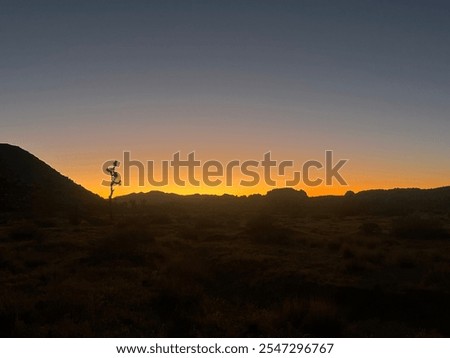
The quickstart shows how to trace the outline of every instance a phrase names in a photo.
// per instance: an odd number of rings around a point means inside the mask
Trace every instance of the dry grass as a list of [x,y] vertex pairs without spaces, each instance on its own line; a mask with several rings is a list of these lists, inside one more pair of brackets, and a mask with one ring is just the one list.
[[[347,336],[385,336],[387,331],[393,336],[448,335],[450,327],[441,322],[443,303],[430,301],[431,311],[425,306],[411,304],[416,312],[425,312],[437,321],[406,321],[400,298],[409,289],[438,292],[445,296],[450,294],[448,261],[450,257],[450,241],[410,240],[385,235],[389,222],[388,218],[350,217],[345,219],[323,216],[314,219],[292,215],[245,213],[241,216],[235,213],[207,213],[200,211],[189,213],[167,213],[152,221],[146,216],[123,217],[115,223],[104,225],[105,217],[94,224],[86,222],[71,226],[56,220],[46,223],[22,222],[0,228],[0,333],[4,336],[28,336],[39,337],[62,336],[186,337]],[[392,303],[388,317],[383,317],[383,308],[373,309],[381,298]],[[362,229],[367,223],[376,223],[376,229]]]

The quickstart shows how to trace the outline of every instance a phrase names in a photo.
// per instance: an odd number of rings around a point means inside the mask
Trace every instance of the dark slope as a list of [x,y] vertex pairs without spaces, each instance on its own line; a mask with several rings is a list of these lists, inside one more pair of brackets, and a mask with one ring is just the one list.
[[103,204],[104,200],[67,178],[33,155],[19,147],[7,144],[0,144],[0,180],[1,184],[0,195],[0,212],[26,216],[31,215],[65,214],[73,212],[85,212],[96,208]]

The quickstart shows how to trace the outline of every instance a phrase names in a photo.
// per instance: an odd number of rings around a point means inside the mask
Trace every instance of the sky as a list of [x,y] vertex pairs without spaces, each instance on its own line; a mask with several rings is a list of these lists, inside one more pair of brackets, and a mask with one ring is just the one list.
[[[348,190],[357,191],[374,188],[415,187],[427,188],[450,185],[450,4],[446,1],[264,1],[136,1],[37,1],[1,1],[0,6],[0,141],[21,146],[76,182],[103,196],[107,196],[110,190],[100,183],[108,177],[101,170],[104,161],[115,159],[122,160],[124,151],[130,151],[132,159],[161,161],[170,160],[176,151],[184,157],[193,150],[201,161],[260,160],[268,150],[276,160],[292,160],[300,167],[307,160],[323,160],[326,150],[333,150],[334,159],[349,159],[341,172],[349,185],[296,186],[311,195],[343,194]],[[263,184],[252,187],[231,186],[165,187],[139,186],[134,175],[130,186],[117,188],[117,195],[138,191],[159,190],[180,193],[242,194],[263,193],[271,189]]]

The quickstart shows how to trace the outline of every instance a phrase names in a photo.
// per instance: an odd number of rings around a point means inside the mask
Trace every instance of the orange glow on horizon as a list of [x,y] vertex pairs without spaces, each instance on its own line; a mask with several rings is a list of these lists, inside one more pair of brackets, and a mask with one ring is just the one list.
[[[263,183],[256,186],[248,187],[238,186],[240,185],[229,186],[223,185],[215,187],[211,187],[206,185],[194,186],[188,184],[184,187],[173,184],[160,187],[154,187],[148,184],[143,186],[137,185],[135,178],[131,178],[132,185],[115,187],[114,197],[143,192],[158,191],[183,195],[201,194],[216,195],[225,195],[246,196],[254,194],[264,194],[273,189],[286,187],[285,185],[279,184],[275,186],[269,186]],[[436,179],[420,184],[416,181],[412,181],[405,178],[391,178],[383,180],[382,178],[360,181],[356,181],[354,176],[348,177],[349,185],[344,187],[338,184],[330,186],[323,185],[315,187],[308,187],[303,184],[293,187],[297,190],[304,190],[311,197],[327,195],[343,195],[348,191],[360,192],[365,190],[378,189],[410,188],[415,187],[426,189],[450,185],[448,181]],[[109,196],[109,186],[101,186],[101,180],[107,180],[107,176],[97,175],[93,177],[88,173],[78,173],[78,175],[70,178],[90,191],[104,198]],[[234,177],[233,180],[238,184],[238,178]]]
[[[350,190],[356,192],[373,189],[414,188],[426,189],[445,186],[449,185],[450,170],[443,166],[435,166],[436,171],[424,170],[418,172],[414,166],[414,162],[408,163],[403,160],[400,167],[394,158],[372,161],[355,156],[351,158],[349,162],[343,169],[341,173],[349,185],[343,187],[336,182],[331,186],[322,185],[315,187],[309,187],[301,183],[293,188],[298,190],[303,189],[310,197],[328,195],[343,195]],[[101,186],[102,181],[109,181],[109,176],[101,171],[101,166],[108,158],[105,150],[94,157],[85,153],[74,155],[68,161],[66,156],[60,156],[44,155],[37,153],[40,158],[58,171],[63,175],[68,177],[88,190],[104,198],[109,196],[109,186]],[[253,194],[265,194],[272,189],[286,187],[284,180],[278,180],[276,186],[269,186],[262,182],[261,170],[259,170],[261,180],[258,185],[250,187],[239,186],[239,179],[250,179],[237,175],[233,172],[233,186],[220,185],[216,187],[212,187],[202,184],[198,186],[187,185],[183,187],[175,185],[173,182],[161,187],[153,187],[145,181],[145,186],[139,186],[136,171],[133,167],[130,174],[130,186],[115,186],[114,197],[141,192],[158,191],[183,195],[199,194],[220,195],[226,194],[240,196],[247,196]],[[171,158],[166,155],[154,152],[156,171],[155,175],[156,179],[160,178],[158,158]],[[307,153],[302,158],[316,158],[320,159],[320,155]],[[213,156],[222,163],[230,162],[223,156]],[[320,171],[313,171],[311,180],[319,175],[323,178]],[[248,158],[259,158],[249,152],[242,155]],[[195,175],[202,182],[202,176],[196,170]],[[137,153],[132,159],[139,159],[139,154],[144,157],[143,153]],[[288,171],[286,175],[288,179],[292,177],[292,171]],[[289,158],[295,157],[285,153],[282,157]],[[114,155],[121,161],[120,152]],[[122,167],[118,167],[118,171],[122,175]],[[181,157],[186,158],[186,150]],[[144,175],[147,175],[147,167],[145,166],[145,171]],[[275,159],[280,160],[280,155]],[[295,170],[299,169],[295,164]],[[204,162],[204,158],[199,158]],[[302,163],[302,159],[297,162]]]

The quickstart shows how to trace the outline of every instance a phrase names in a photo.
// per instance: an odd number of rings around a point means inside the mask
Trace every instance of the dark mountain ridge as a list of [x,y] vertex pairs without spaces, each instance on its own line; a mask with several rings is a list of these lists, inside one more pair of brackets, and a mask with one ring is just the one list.
[[[151,191],[144,193],[134,193],[114,198],[113,202],[122,207],[144,208],[149,206],[170,205],[198,206],[203,209],[236,207],[241,210],[260,208],[282,213],[303,214],[370,215],[402,215],[415,212],[450,213],[450,186],[432,189],[421,189],[415,188],[382,190],[378,189],[362,191],[358,193],[349,192],[343,196],[331,196],[309,197],[305,191],[288,188],[273,189],[264,195],[256,194],[248,196],[219,195],[181,195],[156,191]],[[64,176],[30,153],[17,146],[6,144],[0,144],[0,178],[2,185],[0,196],[0,212],[35,215],[51,215],[72,212],[88,213],[106,207],[107,201]]]
[[383,190],[368,190],[357,193],[350,192],[343,196],[330,196],[308,197],[305,191],[288,188],[282,188],[271,190],[266,195],[256,194],[248,196],[218,195],[180,195],[158,191],[152,191],[145,193],[135,193],[114,198],[115,203],[136,207],[143,207],[163,205],[207,205],[220,207],[237,206],[242,210],[260,208],[276,211],[281,213],[316,214],[359,215],[403,215],[416,212],[445,213],[450,213],[450,186],[432,189],[402,188]]
[[18,214],[38,215],[61,214],[77,211],[82,212],[96,208],[103,204],[104,200],[97,195],[92,193],[63,175],[30,153],[17,146],[1,143],[0,148],[0,180],[2,187],[0,194],[0,211]]

